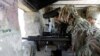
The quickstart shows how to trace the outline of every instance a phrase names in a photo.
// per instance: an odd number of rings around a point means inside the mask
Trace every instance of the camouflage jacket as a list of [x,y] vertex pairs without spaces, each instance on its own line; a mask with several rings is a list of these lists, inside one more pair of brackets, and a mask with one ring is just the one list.
[[100,46],[99,42],[100,44],[100,30],[94,26],[92,26],[85,20],[83,20],[81,21],[74,26],[72,33],[72,45],[75,52],[75,55],[78,56],[100,56],[99,50]]
[[85,41],[86,42],[85,45],[82,46],[78,51],[76,56],[100,56],[100,43],[99,45],[100,41],[100,30],[94,26],[92,26],[87,30],[86,34],[87,34]]

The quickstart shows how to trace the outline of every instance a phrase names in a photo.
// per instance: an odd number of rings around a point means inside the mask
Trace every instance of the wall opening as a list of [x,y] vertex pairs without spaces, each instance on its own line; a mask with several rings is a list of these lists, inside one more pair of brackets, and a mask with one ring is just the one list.
[[24,15],[24,11],[22,9],[18,8],[18,19],[20,28],[21,36],[21,37],[25,37],[26,34],[25,29],[25,24]]

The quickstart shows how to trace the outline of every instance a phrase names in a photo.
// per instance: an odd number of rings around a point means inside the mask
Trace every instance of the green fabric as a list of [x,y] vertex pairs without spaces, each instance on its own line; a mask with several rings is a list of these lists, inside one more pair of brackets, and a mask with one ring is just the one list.
[[85,45],[86,33],[86,32],[89,27],[88,26],[88,22],[84,20],[85,21],[79,21],[81,22],[77,24],[77,26],[76,24],[72,33],[72,44],[76,52],[81,46]]
[[[85,33],[88,34],[85,40],[85,42],[83,46],[82,44],[82,42],[81,41],[85,39],[81,38],[83,39],[78,43],[81,43],[80,45],[82,45],[82,46],[79,47],[81,48],[78,48],[76,52],[76,56],[100,56],[100,53],[97,53],[97,49],[96,51],[95,49],[92,45],[91,43],[97,44],[95,45],[98,46],[100,49],[100,43],[99,45],[100,41],[100,30],[93,26],[94,27],[90,27],[87,31],[89,33]],[[96,43],[93,42],[95,39]],[[78,37],[79,39],[79,36]]]
[[95,48],[92,46],[91,47],[91,43],[93,43],[92,40],[95,40],[97,42],[93,44],[96,44],[96,46],[100,48],[100,44],[97,43],[100,43],[100,30],[94,26],[92,26],[86,21],[81,21],[81,22],[77,24],[74,28],[72,35],[73,35],[72,38],[72,44],[74,48],[75,52],[76,55],[74,56],[100,56],[100,54],[96,52]]

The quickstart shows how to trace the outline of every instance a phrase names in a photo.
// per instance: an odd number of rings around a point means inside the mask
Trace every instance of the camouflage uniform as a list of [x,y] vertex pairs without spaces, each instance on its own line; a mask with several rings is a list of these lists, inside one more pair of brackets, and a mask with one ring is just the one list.
[[85,33],[89,27],[87,26],[89,26],[87,21],[84,19],[81,21],[80,21],[77,23],[76,24],[73,29],[72,34],[72,45],[75,52],[79,52],[78,51],[83,45],[85,45],[86,34]]
[[[96,26],[89,24],[86,20],[82,19],[84,20],[78,21],[80,22],[76,24],[72,32],[72,44],[75,52],[75,56],[100,56],[100,52],[96,50],[98,49],[99,50],[100,46],[99,42],[100,44],[100,31]],[[91,43],[94,43],[96,47],[92,46],[93,44]],[[98,47],[99,48],[97,48],[97,47]],[[96,48],[96,49],[95,50],[95,48]]]
[[[75,52],[75,56],[100,56],[100,51],[99,51],[100,50],[100,44],[99,44],[100,40],[99,39],[100,39],[99,35],[100,35],[99,31],[100,32],[98,28],[96,28],[95,26],[90,24],[86,19],[81,18],[78,14],[75,8],[75,7],[72,6],[72,7],[70,6],[70,9],[69,12],[70,12],[69,14],[72,13],[74,18],[75,18],[74,24],[70,25],[69,28],[67,29],[67,32],[71,30],[72,33],[72,47]],[[94,11],[94,12],[91,12],[91,10],[90,9],[88,10],[89,12],[87,12],[88,16],[92,16],[95,19],[94,16],[93,16],[95,13],[94,13],[95,12],[94,10],[96,9],[92,9],[92,11]],[[68,20],[68,18],[66,20]],[[66,21],[69,22],[69,21]],[[93,13],[93,15],[92,14]],[[89,13],[90,12],[90,13]],[[73,23],[73,22],[72,22]]]
[[[87,32],[86,31],[87,36],[85,40],[86,44],[85,42],[85,46],[84,44],[80,49],[80,51],[79,49],[76,56],[100,56],[100,52],[97,51],[99,50],[100,50],[99,47],[100,49],[100,43],[99,45],[100,41],[100,30],[94,26],[90,26],[90,27]],[[97,50],[97,49],[98,49],[98,50]]]
[[[74,11],[77,10],[73,8],[75,7],[72,7],[72,11],[74,15],[75,21],[74,26],[71,27],[72,33],[72,45],[73,49],[75,52],[75,56],[100,56],[100,43],[99,45],[100,41],[100,31],[95,25],[91,25],[87,20],[83,19],[81,19],[77,12],[78,11]],[[94,11],[94,9],[90,9],[86,11],[89,11],[87,12],[88,16],[92,16],[94,20],[95,18],[94,14],[95,16],[97,13],[95,15],[96,10],[95,12],[96,8]],[[91,6],[90,8],[92,8]],[[79,18],[76,18],[77,17]]]

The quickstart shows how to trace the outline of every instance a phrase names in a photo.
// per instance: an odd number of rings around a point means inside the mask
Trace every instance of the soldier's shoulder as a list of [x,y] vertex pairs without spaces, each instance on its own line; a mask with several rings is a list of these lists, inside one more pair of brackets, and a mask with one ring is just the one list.
[[76,25],[74,29],[80,30],[84,30],[82,31],[87,30],[89,29],[89,23],[85,20],[80,21],[77,25]]

